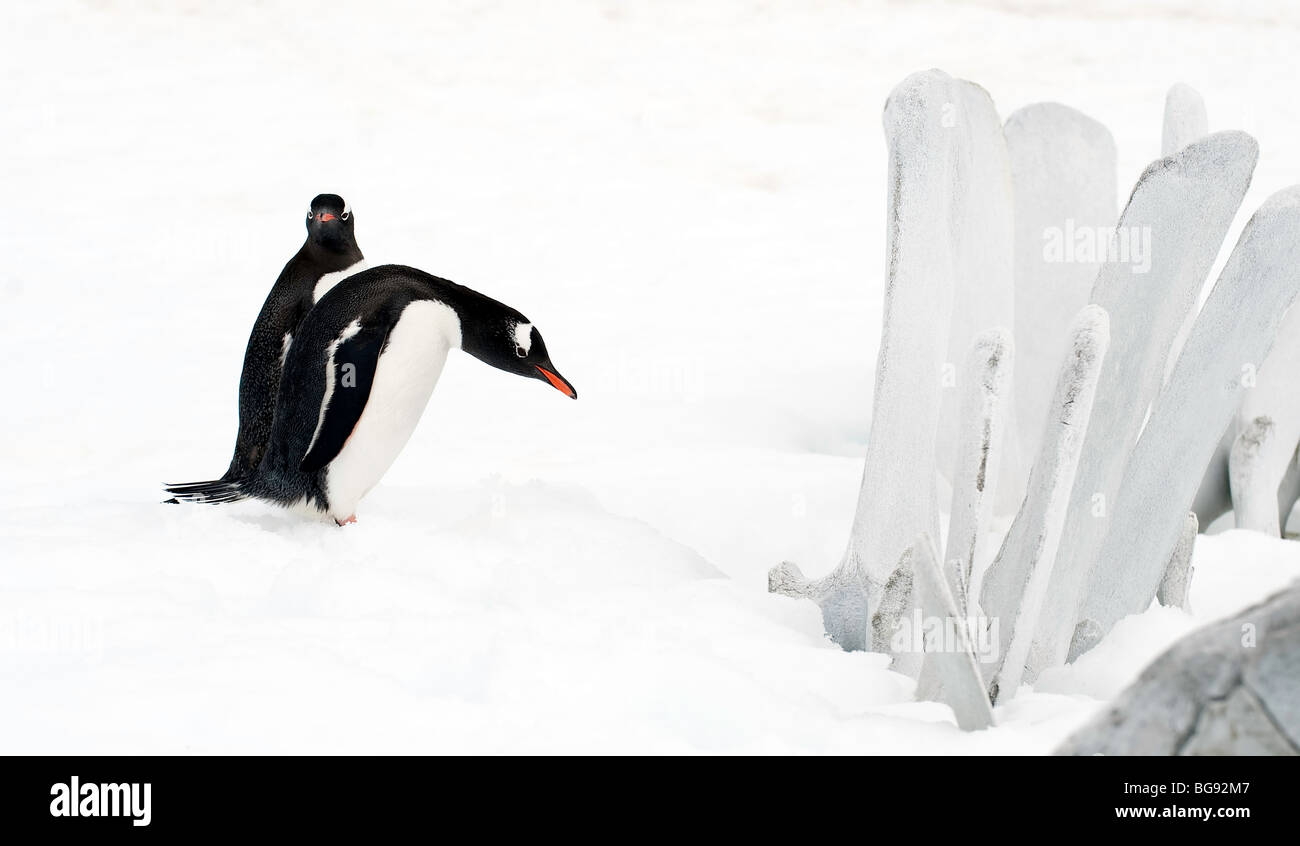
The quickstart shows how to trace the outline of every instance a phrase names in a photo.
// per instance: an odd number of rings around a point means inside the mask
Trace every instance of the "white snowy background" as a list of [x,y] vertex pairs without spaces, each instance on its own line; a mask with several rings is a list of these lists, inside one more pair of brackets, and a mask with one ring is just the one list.
[[[1242,128],[1259,138],[1262,156],[1237,226],[1272,190],[1300,181],[1300,100],[1292,97],[1300,8],[1227,2],[972,3],[800,2],[299,3],[89,2],[7,3],[0,14],[0,330],[5,352],[0,447],[0,753],[287,752],[1029,753],[1048,752],[1177,636],[1256,600],[1300,574],[1300,545],[1235,531],[1198,539],[1191,615],[1160,607],[1122,622],[1098,649],[996,709],[997,729],[962,735],[945,705],[911,702],[913,684],[875,654],[845,654],[825,640],[815,605],[766,593],[766,570],[786,558],[819,576],[839,561],[857,497],[881,318],[886,162],[879,112],[890,89],[910,72],[936,66],[987,87],[1003,115],[1028,102],[1058,99],[1106,123],[1118,142],[1122,201],[1146,162],[1158,156],[1164,91],[1181,79],[1205,94],[1212,129]],[[233,446],[238,372],[250,324],[279,269],[301,243],[307,201],[324,191],[342,193],[356,209],[358,240],[371,263],[405,262],[482,290],[532,317],[579,401],[455,354],[410,445],[345,530],[248,503],[224,508],[162,506],[160,483],[218,476]]]

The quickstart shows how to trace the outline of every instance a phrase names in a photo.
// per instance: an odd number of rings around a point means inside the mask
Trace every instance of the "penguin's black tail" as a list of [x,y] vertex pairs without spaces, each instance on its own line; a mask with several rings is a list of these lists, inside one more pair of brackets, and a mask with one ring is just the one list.
[[165,485],[165,490],[175,498],[165,502],[170,503],[188,502],[210,504],[222,504],[247,499],[249,495],[243,489],[243,484],[241,480],[228,481],[215,480],[200,482]]

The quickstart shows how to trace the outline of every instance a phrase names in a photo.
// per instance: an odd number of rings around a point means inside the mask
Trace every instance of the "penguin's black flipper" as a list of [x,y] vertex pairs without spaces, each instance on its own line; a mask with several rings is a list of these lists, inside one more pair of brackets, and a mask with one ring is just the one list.
[[378,361],[388,335],[389,325],[378,325],[363,328],[349,338],[339,343],[333,354],[332,388],[326,394],[324,411],[314,438],[300,465],[300,470],[309,473],[317,472],[337,456],[352,433],[365,407],[371,392]]

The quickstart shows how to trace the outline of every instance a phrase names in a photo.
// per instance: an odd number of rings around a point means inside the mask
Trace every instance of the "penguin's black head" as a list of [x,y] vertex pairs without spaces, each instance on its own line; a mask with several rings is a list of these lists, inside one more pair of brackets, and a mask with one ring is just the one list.
[[476,326],[462,342],[463,349],[488,364],[511,373],[543,381],[573,399],[577,397],[575,389],[559,372],[551,361],[544,341],[540,333],[527,318],[510,309],[505,316],[497,316]]
[[320,194],[312,200],[306,222],[309,243],[334,252],[346,252],[356,249],[354,237],[354,216],[350,208],[341,196],[331,194]]

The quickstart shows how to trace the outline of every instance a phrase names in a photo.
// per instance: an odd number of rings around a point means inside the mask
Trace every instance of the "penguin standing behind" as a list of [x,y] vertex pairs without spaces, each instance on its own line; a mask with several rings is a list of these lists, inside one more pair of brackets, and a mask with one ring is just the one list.
[[270,435],[283,362],[297,328],[317,300],[345,277],[364,268],[364,258],[354,238],[354,217],[348,204],[337,194],[320,194],[312,200],[306,220],[307,237],[301,248],[285,265],[262,306],[248,340],[239,385],[239,427],[234,451],[229,466],[222,479],[228,481],[248,476],[260,461]]
[[457,347],[497,369],[541,380],[576,400],[576,392],[551,363],[542,335],[523,314],[476,291],[406,266],[384,265],[352,275],[321,299],[301,324],[285,361],[266,453],[254,470],[237,479],[167,486],[167,490],[182,501],[221,503],[253,498],[291,507],[303,505],[333,518],[340,525],[355,521],[355,506],[383,476],[410,437],[432,393],[450,350]]

